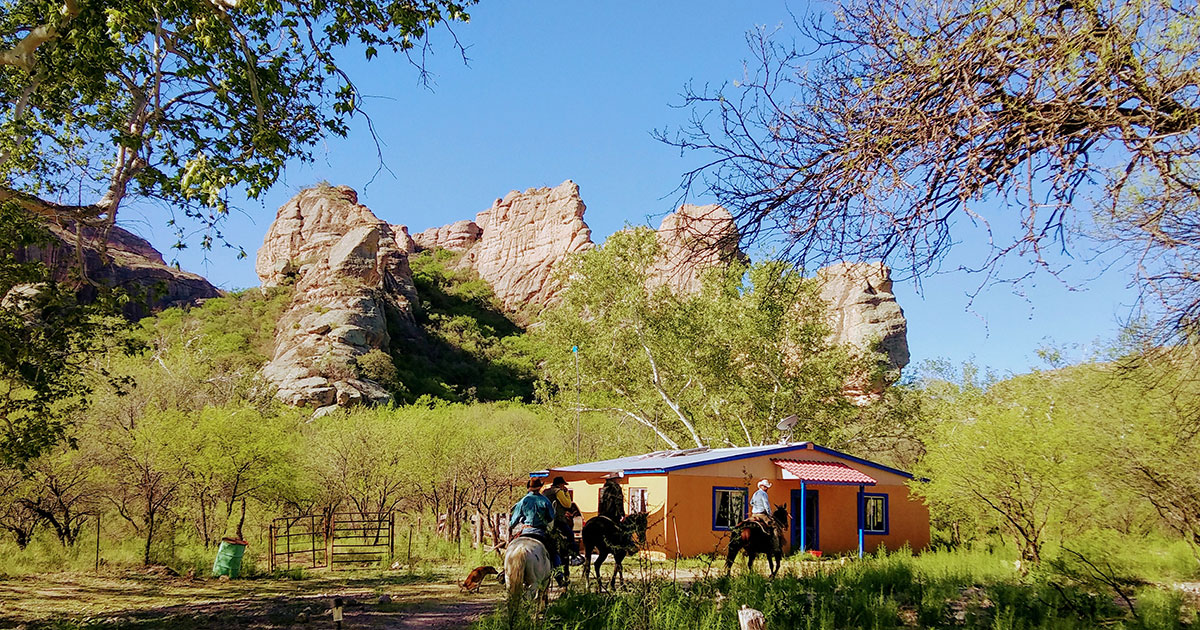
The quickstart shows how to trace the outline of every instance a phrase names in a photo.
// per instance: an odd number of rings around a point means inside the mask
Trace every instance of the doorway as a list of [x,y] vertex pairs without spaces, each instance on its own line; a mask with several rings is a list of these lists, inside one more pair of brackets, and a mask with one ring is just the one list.
[[[805,489],[803,503],[801,499],[802,490],[791,490],[791,535],[790,544],[793,551],[799,550],[801,545],[800,529],[802,520],[804,529],[804,546],[806,550],[819,550],[819,494],[817,490],[811,489]],[[805,514],[803,520],[801,517],[802,502]]]

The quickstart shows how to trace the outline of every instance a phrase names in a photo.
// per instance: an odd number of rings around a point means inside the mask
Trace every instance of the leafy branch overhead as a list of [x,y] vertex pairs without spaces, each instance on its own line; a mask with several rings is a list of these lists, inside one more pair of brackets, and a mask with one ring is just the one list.
[[780,245],[807,268],[843,259],[876,259],[912,277],[933,272],[967,225],[982,226],[992,243],[977,263],[988,280],[999,277],[1004,260],[1021,257],[1036,267],[1059,271],[1058,251],[1076,251],[1080,240],[1091,240],[1088,253],[1120,247],[1173,315],[1166,319],[1177,327],[1190,325],[1200,312],[1194,273],[1200,234],[1193,217],[1200,202],[1200,91],[1200,6],[1189,0],[951,0],[842,0],[829,12],[832,20],[813,19],[798,24],[799,43],[783,44],[785,32],[760,31],[750,37],[754,59],[745,79],[729,87],[691,90],[686,99],[695,112],[691,126],[661,139],[707,156],[709,162],[685,176],[685,187],[709,191],[735,215],[743,234]]
[[354,0],[307,2],[268,0],[168,0],[161,2],[70,0],[18,0],[7,4],[0,18],[0,201],[11,201],[40,216],[103,227],[113,225],[119,208],[131,194],[162,200],[211,229],[228,210],[232,195],[243,191],[252,199],[274,184],[288,160],[311,160],[314,145],[327,135],[345,136],[351,118],[361,111],[361,96],[335,54],[342,49],[360,50],[369,60],[381,51],[403,54],[423,72],[422,55],[428,32],[440,25],[469,20],[465,10],[474,0]]

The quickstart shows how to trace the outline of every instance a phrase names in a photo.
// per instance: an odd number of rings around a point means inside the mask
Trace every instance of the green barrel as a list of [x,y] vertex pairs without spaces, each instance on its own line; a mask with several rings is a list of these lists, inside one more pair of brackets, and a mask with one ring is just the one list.
[[239,575],[242,559],[247,543],[230,538],[226,538],[220,543],[214,563],[212,571],[213,576],[227,575],[231,578],[235,578]]

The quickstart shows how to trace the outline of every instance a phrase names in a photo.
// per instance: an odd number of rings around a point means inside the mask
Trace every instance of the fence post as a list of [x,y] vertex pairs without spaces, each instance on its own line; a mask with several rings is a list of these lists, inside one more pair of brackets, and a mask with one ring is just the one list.
[[333,521],[335,517],[332,512],[325,517],[323,524],[323,529],[325,541],[326,557],[326,564],[330,571],[334,571],[333,542],[332,538],[334,525]]
[[100,554],[100,546],[101,524],[101,518],[98,513],[96,518],[97,526],[97,531],[95,553],[95,571],[99,574]]
[[269,572],[274,573],[275,567],[275,525],[272,521],[268,527],[268,545],[269,567]]
[[389,513],[389,559],[394,562],[395,548],[395,512],[393,511]]

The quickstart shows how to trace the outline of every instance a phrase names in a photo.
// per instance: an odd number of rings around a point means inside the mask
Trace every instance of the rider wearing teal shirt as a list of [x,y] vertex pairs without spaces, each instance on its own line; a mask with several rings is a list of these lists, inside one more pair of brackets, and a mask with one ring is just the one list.
[[510,532],[518,525],[524,525],[518,535],[532,537],[543,543],[550,555],[554,567],[561,566],[562,562],[556,549],[557,545],[551,544],[548,534],[554,523],[554,509],[549,499],[541,495],[540,491],[543,484],[541,478],[531,478],[528,483],[529,492],[513,507],[510,519]]

